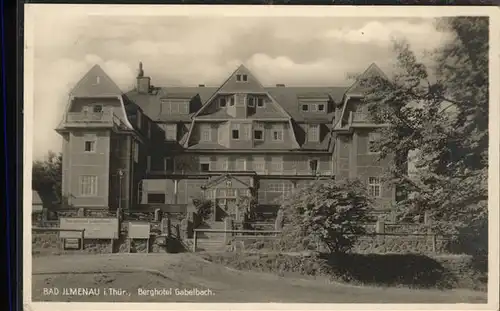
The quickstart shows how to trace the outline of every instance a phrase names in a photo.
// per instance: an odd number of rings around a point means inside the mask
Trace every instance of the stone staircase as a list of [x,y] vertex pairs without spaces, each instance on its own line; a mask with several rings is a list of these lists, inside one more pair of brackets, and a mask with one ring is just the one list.
[[[197,252],[219,252],[227,250],[227,245],[225,243],[225,234],[221,232],[214,233],[210,232],[205,232],[201,233],[197,233]],[[225,227],[224,222],[210,222],[201,226],[197,229],[205,229],[224,230]],[[193,239],[189,239],[189,243],[192,250]]]

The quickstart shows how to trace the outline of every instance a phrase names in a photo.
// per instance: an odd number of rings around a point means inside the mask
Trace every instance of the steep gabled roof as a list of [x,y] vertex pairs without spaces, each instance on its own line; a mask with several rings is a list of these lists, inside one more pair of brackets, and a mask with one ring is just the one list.
[[[235,181],[244,187],[249,188],[252,186],[245,182],[240,179],[233,176],[229,174],[224,174],[224,175],[216,177],[216,178],[210,180],[203,186],[205,189],[210,188],[219,184],[225,181]],[[239,188],[234,186],[236,185],[232,185],[232,188]]]
[[118,86],[115,83],[104,71],[99,65],[94,65],[83,77],[75,86],[70,92],[70,96],[77,97],[88,97],[111,96],[115,95],[117,96],[122,94],[122,92]]
[[381,77],[381,78],[389,80],[389,79],[385,73],[374,63],[372,63],[356,80],[346,91],[346,95],[353,94],[363,94],[366,90],[366,88],[361,85],[361,80],[364,79],[372,77]]
[[[283,115],[283,117],[291,117],[288,113],[276,100],[268,91],[250,71],[250,70],[243,65],[240,65],[226,80],[208,100],[204,104],[193,117],[194,118],[201,114],[206,108],[213,104],[213,100],[218,94],[247,93],[247,92],[265,94],[272,100],[272,104],[276,106]],[[239,81],[235,78],[239,75],[242,76],[246,76],[246,81]]]

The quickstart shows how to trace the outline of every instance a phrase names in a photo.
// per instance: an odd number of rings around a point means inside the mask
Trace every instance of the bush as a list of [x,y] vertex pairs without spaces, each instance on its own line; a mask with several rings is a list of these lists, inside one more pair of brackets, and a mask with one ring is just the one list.
[[210,219],[213,212],[213,203],[212,201],[201,198],[196,198],[194,199],[193,200],[193,205],[195,206],[197,215],[204,221]]
[[366,233],[363,223],[367,222],[371,203],[366,194],[365,186],[357,180],[350,180],[336,181],[330,180],[316,182],[291,194],[284,202],[280,208],[283,213],[283,228],[280,241],[281,248],[290,251],[317,250],[319,245],[324,245],[331,253],[345,253],[352,248],[358,236]]

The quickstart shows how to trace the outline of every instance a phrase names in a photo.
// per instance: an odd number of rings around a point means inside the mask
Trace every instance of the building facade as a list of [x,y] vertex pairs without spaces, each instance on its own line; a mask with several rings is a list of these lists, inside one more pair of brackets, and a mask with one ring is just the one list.
[[[362,103],[363,91],[357,83],[347,87],[290,87],[280,84],[267,88],[244,66],[240,66],[218,87],[199,86],[193,87],[154,87],[140,64],[135,89],[124,93],[98,65],[94,66],[71,91],[65,115],[57,130],[63,138],[63,194],[74,207],[134,210],[146,209],[154,206],[173,211],[181,206],[189,208],[194,198],[204,197],[213,200],[218,207],[214,217],[221,219],[229,214],[239,218],[234,208],[238,196],[255,196],[262,215],[274,213],[285,195],[294,189],[316,180],[336,178],[358,178],[366,183],[367,188],[381,209],[389,208],[395,200],[394,188],[383,184],[381,178],[388,161],[380,162],[372,144],[377,138],[376,129],[384,125],[370,123]],[[384,75],[376,65],[372,64],[363,75]]]

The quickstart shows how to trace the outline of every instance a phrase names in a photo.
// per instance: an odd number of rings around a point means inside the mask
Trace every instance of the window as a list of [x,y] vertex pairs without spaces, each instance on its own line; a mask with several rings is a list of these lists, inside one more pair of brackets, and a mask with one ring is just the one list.
[[315,103],[311,105],[313,106],[312,107],[311,111],[316,112],[324,112],[325,110],[325,104]]
[[257,107],[264,107],[264,98],[258,98],[257,101]]
[[246,161],[245,159],[238,158],[235,162],[235,170],[238,171],[246,171]]
[[165,128],[165,139],[168,141],[176,141],[177,139],[177,124],[166,124],[164,130]]
[[263,140],[263,133],[262,129],[257,129],[255,130],[254,131],[254,139],[257,140]]
[[318,124],[309,124],[308,137],[308,141],[311,142],[319,142],[319,133],[320,125]]
[[315,174],[317,172],[318,168],[318,160],[316,159],[314,159],[309,161],[310,168],[312,173]]
[[226,196],[227,197],[235,198],[237,195],[236,189],[227,189]]
[[368,184],[368,191],[370,196],[377,197],[381,197],[381,182],[379,178],[375,177],[369,177]]
[[101,113],[103,111],[103,107],[104,106],[100,105],[97,104],[93,106],[93,112],[96,113]]
[[152,204],[164,204],[166,200],[166,195],[163,193],[148,193],[147,196],[147,203]]
[[173,102],[169,102],[170,110],[170,114],[179,114],[180,110],[179,111],[179,106],[178,104]]
[[242,80],[246,82],[248,80],[248,76],[245,74],[243,75],[242,76]]
[[236,79],[237,81],[241,81],[242,79],[242,77],[239,73],[237,76],[236,74]]
[[235,98],[234,96],[230,96],[229,99],[229,104],[230,106],[234,106],[235,104]]
[[201,141],[208,142],[212,140],[211,137],[211,128],[209,125],[203,124],[204,125],[200,125],[201,137]]
[[264,140],[264,135],[263,124],[261,123],[256,123],[254,126],[254,139],[257,140],[261,141]]
[[137,141],[134,141],[134,159],[135,163],[138,163],[139,161],[139,145]]
[[232,127],[231,135],[232,139],[236,140],[240,139],[240,130],[239,132],[240,127],[239,124],[233,124]]
[[253,160],[253,170],[258,173],[265,173],[265,158],[263,157],[255,157]]
[[85,151],[86,152],[95,152],[95,149],[96,141],[94,140],[90,141],[85,141],[84,145]]
[[255,99],[253,97],[249,97],[248,100],[248,107],[253,107],[251,108],[255,107]]
[[175,163],[173,158],[171,157],[165,157],[164,162],[165,160],[165,165],[164,163],[165,169],[166,171],[170,172],[174,171]]
[[232,139],[238,140],[239,138],[239,130],[237,129],[233,129],[232,132]]
[[307,104],[303,104],[301,107],[301,110],[305,112],[309,111],[309,106]]
[[210,163],[200,163],[200,170],[203,172],[209,172],[210,170]]
[[185,114],[189,114],[189,102],[186,102],[178,104],[180,105],[180,113]]
[[282,172],[283,168],[283,161],[282,157],[272,157],[271,160],[271,171],[276,172]]
[[84,176],[80,176],[79,184],[80,188],[80,195],[83,196],[96,196],[97,194],[97,184],[98,176],[85,175]]
[[226,98],[222,97],[220,98],[219,99],[219,108],[223,108],[226,107]]
[[281,130],[273,130],[272,133],[273,137],[272,135],[274,141],[282,141],[283,139],[283,131]]
[[376,133],[369,133],[368,142],[368,153],[378,153],[379,151],[377,147],[377,143],[380,139],[381,137],[380,133]]
[[183,99],[162,99],[161,102],[161,113],[164,114],[188,114],[189,112],[189,100]]
[[96,76],[96,84],[100,84],[100,76]]
[[267,189],[265,189],[269,192],[281,192],[288,193],[292,191],[293,187],[291,183],[269,183]]

